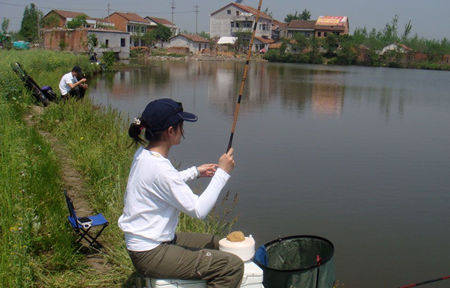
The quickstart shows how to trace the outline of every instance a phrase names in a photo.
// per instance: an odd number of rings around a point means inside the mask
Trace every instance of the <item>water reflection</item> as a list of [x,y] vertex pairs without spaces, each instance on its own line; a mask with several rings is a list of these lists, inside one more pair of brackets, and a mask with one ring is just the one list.
[[[295,65],[255,63],[251,65],[242,101],[241,111],[245,112],[260,111],[270,103],[279,101],[283,109],[297,111],[300,115],[309,110],[316,115],[323,115],[340,117],[344,109],[345,98],[351,98],[353,102],[360,105],[378,103],[379,111],[388,121],[392,115],[404,116],[405,106],[413,102],[414,95],[419,93],[410,88],[418,85],[412,82],[410,87],[403,82],[393,78],[386,77],[385,73],[378,71],[368,77],[362,73],[359,68],[316,66]],[[134,94],[160,95],[163,90],[167,97],[177,98],[187,89],[193,89],[189,93],[197,94],[197,89],[203,90],[206,86],[208,104],[225,115],[229,115],[233,112],[243,73],[243,64],[235,62],[173,62],[169,63],[153,63],[144,69],[129,70],[103,75],[101,80],[96,83],[98,89],[107,89],[111,98],[125,100],[130,98]]]

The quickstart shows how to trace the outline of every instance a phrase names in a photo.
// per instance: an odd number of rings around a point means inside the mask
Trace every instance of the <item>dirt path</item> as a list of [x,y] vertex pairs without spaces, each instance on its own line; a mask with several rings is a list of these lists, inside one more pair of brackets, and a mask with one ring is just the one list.
[[[67,150],[65,146],[60,143],[57,138],[52,135],[48,132],[44,131],[38,129],[39,133],[49,142],[59,161],[61,166],[62,180],[69,196],[72,200],[78,216],[80,217],[92,215],[93,211],[89,203],[84,196],[85,191],[87,191],[87,186],[81,175],[74,167],[74,163],[70,156],[71,153]],[[89,266],[93,269],[93,273],[100,274],[107,274],[111,269],[104,256],[103,252],[92,253],[92,249],[83,249],[85,250],[89,250],[91,253],[86,253],[86,260]],[[43,113],[43,107],[39,106],[32,106],[31,113],[25,116],[24,119],[26,124],[31,127],[36,127],[37,122],[36,118]],[[86,242],[82,241],[85,247],[87,248]]]

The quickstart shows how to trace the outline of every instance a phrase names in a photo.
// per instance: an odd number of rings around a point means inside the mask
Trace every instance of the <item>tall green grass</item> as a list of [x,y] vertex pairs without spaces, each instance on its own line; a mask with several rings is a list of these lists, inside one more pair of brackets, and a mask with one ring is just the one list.
[[[0,51],[0,212],[0,287],[80,287],[79,283],[85,281],[75,272],[86,268],[82,261],[82,256],[75,251],[73,244],[73,235],[67,224],[67,210],[62,192],[60,165],[48,142],[40,135],[34,127],[27,127],[23,119],[28,110],[32,99],[10,67],[11,63],[18,61],[23,64],[27,71],[42,85],[47,84],[56,87],[62,73],[67,73],[74,64],[82,63],[89,71],[88,60],[68,53],[59,53],[36,50],[33,51]],[[67,278],[67,274],[73,274],[70,280],[63,283],[58,279]]]
[[61,189],[59,165],[50,147],[35,129],[27,127],[23,124],[21,110],[0,98],[0,209],[1,213],[0,254],[0,287],[29,287],[38,285],[46,282],[47,275],[75,268],[80,257],[73,252],[71,231],[67,229],[65,220],[67,213]]
[[[56,90],[61,76],[69,71],[76,62],[88,73],[93,72],[96,67],[89,64],[86,58],[68,53],[36,50],[34,51],[0,51],[0,93],[2,104],[9,114],[2,113],[2,128],[12,135],[5,138],[1,129],[2,167],[1,177],[2,185],[2,211],[10,211],[5,217],[5,226],[2,219],[1,270],[7,279],[6,286],[85,287],[121,287],[134,270],[126,250],[122,232],[117,225],[117,219],[121,215],[123,206],[123,196],[130,167],[135,148],[129,146],[131,142],[127,135],[128,120],[115,110],[105,107],[95,107],[88,98],[81,101],[69,101],[48,106],[38,120],[39,128],[48,131],[59,139],[67,148],[75,166],[83,175],[88,185],[85,195],[96,212],[102,212],[111,224],[104,232],[101,240],[105,245],[104,250],[110,269],[107,273],[99,275],[90,272],[80,256],[70,244],[73,237],[66,224],[67,211],[61,192],[60,174],[57,160],[46,142],[32,128],[25,128],[22,119],[23,113],[27,111],[32,100],[10,68],[10,64],[18,60],[31,76],[41,85],[50,85]],[[223,234],[229,230],[233,222],[229,222],[214,214],[204,222],[184,215],[180,216],[179,229],[183,231]],[[30,182],[25,193],[17,193],[26,182],[20,177],[21,166],[8,165],[10,162],[27,167],[30,171],[24,175],[43,175],[42,179],[53,177],[55,181],[38,181],[39,178]],[[27,211],[28,207],[32,207],[26,226],[17,221],[20,211]],[[22,243],[12,259],[9,243]],[[36,220],[40,229],[34,228],[29,219]],[[37,153],[32,159],[25,161],[24,155],[30,157]],[[23,237],[20,241],[12,236]],[[33,201],[28,200],[31,194]]]

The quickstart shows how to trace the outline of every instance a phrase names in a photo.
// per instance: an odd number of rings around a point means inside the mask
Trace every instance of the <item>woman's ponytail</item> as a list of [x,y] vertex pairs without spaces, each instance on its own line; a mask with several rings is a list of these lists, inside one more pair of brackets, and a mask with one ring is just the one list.
[[145,127],[142,120],[139,118],[135,118],[133,122],[130,125],[128,132],[129,135],[133,140],[135,144],[141,143],[139,144],[145,144],[145,142],[140,136],[142,129]]

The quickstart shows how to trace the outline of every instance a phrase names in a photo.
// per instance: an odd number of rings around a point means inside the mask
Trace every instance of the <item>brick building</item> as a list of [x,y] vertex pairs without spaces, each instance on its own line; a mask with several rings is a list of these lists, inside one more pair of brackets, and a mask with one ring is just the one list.
[[150,23],[150,27],[157,27],[158,24],[162,25],[170,29],[172,33],[172,35],[174,35],[178,34],[179,30],[179,28],[173,23],[163,18],[161,18],[150,16],[146,16],[145,19]]
[[85,28],[97,28],[100,26],[112,27],[112,25],[106,22],[102,19],[94,18],[90,17],[86,14],[81,12],[70,11],[54,9],[47,13],[42,19],[44,24],[44,28],[66,27],[67,23],[68,22],[79,16],[85,16],[87,24]]
[[91,33],[95,35],[98,43],[96,47],[93,47],[93,52],[97,53],[100,58],[105,51],[113,51],[118,59],[125,59],[129,58],[130,51],[129,40],[129,33],[115,30],[105,30],[92,28],[74,29],[67,29],[56,28],[52,29],[46,29],[43,31],[44,45],[44,49],[70,51],[80,53],[86,53],[89,51],[88,42],[88,37]]
[[315,36],[319,38],[327,37],[329,34],[333,33],[337,35],[345,35],[349,34],[349,22],[348,17],[344,16],[320,16],[317,20],[315,26]]
[[299,33],[303,34],[304,36],[308,38],[312,36],[314,36],[316,23],[316,20],[293,20],[286,24],[284,31],[282,33],[282,37],[287,38],[293,38],[294,34]]
[[130,33],[130,46],[142,46],[142,42],[140,37],[132,37],[135,36],[143,36],[147,31],[147,30],[152,28],[150,22],[146,19],[142,18],[142,17],[135,13],[115,12],[108,16],[107,16],[105,20],[114,24],[116,30]]

